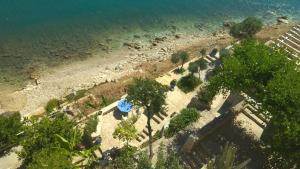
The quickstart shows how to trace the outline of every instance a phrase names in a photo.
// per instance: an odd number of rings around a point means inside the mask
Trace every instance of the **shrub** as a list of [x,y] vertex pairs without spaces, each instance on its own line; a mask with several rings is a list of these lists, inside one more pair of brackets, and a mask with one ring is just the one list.
[[131,169],[135,168],[135,164],[134,157],[137,152],[137,148],[136,147],[128,146],[124,146],[123,148],[119,149],[116,153],[116,157],[113,162],[113,164],[114,168],[127,169]]
[[20,141],[18,136],[16,135],[22,131],[22,127],[23,125],[21,121],[21,116],[19,112],[13,112],[15,113],[10,113],[7,115],[1,115],[0,118],[0,152],[4,151],[12,146],[16,144]]
[[193,75],[191,74],[188,75],[183,77],[179,80],[177,84],[178,88],[182,90],[183,92],[187,93],[192,91],[198,86],[201,84],[201,80]]
[[83,135],[82,137],[82,141],[85,146],[85,147],[89,148],[93,146],[93,140],[91,136],[91,134],[97,130],[98,120],[97,116],[95,116],[97,115],[93,116],[88,120],[84,129]]
[[85,96],[85,92],[86,94],[87,90],[77,90],[75,94],[73,93],[70,94],[65,97],[68,102],[71,102],[79,99]]
[[262,29],[263,24],[261,20],[255,17],[249,17],[240,23],[236,24],[231,27],[230,32],[231,35],[236,38],[248,38],[253,37],[256,33]]
[[186,108],[181,111],[179,115],[176,116],[172,119],[171,120],[169,126],[166,130],[165,133],[165,137],[169,138],[173,136],[180,131],[192,123],[197,121],[200,117],[200,115],[198,111],[196,109],[192,108]]
[[217,93],[217,91],[213,90],[208,87],[204,87],[204,89],[203,87],[199,93],[198,92],[197,98],[198,96],[198,101],[202,103],[200,104],[207,105],[203,107],[205,107],[209,110],[211,105],[214,98]]
[[58,108],[60,105],[60,101],[57,99],[52,99],[49,101],[48,102],[45,108],[45,109],[47,113],[50,113],[54,111],[54,109]]
[[200,111],[208,110],[210,109],[210,105],[205,102],[199,100],[198,97],[194,97],[194,99],[193,97],[187,107],[190,108],[194,108]]

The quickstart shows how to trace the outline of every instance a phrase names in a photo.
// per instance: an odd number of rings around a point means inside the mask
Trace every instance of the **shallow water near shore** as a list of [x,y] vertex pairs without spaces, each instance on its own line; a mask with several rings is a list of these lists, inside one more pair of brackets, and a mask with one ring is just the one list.
[[99,53],[97,57],[109,56],[109,52],[122,49],[124,42],[130,42],[149,43],[150,40],[156,37],[167,36],[173,36],[177,34],[202,35],[209,34],[217,29],[225,21],[239,21],[245,17],[254,15],[260,17],[267,23],[275,23],[276,16],[286,15],[293,20],[299,20],[300,14],[300,0],[294,0],[183,0],[75,0],[59,0],[54,1],[44,0],[28,0],[24,1],[16,0],[0,0],[0,86],[11,86],[20,87],[37,71],[44,71],[51,67],[83,60],[93,56],[94,51]]

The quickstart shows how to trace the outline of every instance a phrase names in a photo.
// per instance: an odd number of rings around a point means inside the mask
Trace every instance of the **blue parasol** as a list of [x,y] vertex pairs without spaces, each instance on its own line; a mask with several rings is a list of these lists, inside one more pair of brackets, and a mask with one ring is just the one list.
[[121,112],[127,113],[131,111],[133,106],[132,104],[123,99],[119,101],[117,107]]

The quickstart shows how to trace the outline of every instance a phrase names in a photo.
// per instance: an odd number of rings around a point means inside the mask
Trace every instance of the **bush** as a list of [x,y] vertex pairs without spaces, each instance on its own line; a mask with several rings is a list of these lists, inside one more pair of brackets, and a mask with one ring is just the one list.
[[97,116],[92,116],[87,122],[85,127],[84,130],[82,138],[82,141],[85,146],[85,147],[89,148],[93,146],[93,140],[91,136],[91,134],[97,130],[98,120]]
[[166,130],[164,136],[165,134],[165,137],[169,138],[173,136],[180,131],[192,123],[197,121],[200,117],[200,115],[198,111],[196,109],[192,108],[186,108],[188,109],[183,109],[180,113],[180,114],[176,116],[172,119],[171,120],[169,126]]
[[75,92],[77,93],[76,94],[72,93],[68,95],[65,97],[68,102],[71,102],[79,99],[85,96],[85,92],[86,94],[87,90],[79,90]]
[[194,97],[194,99],[193,97],[187,107],[190,108],[194,108],[200,111],[208,110],[210,109],[210,105],[205,102],[199,100],[198,97]]
[[49,101],[48,102],[45,108],[46,112],[49,113],[53,112],[54,110],[60,106],[60,101],[57,99],[52,99]]
[[124,146],[124,147],[120,149],[116,152],[116,156],[113,162],[113,166],[114,168],[125,169],[131,169],[135,168],[136,161],[135,163],[134,158],[134,157],[137,152],[138,151],[136,147],[128,146]]
[[253,37],[256,33],[262,29],[263,24],[261,20],[255,17],[249,17],[240,23],[233,25],[230,29],[230,33],[233,37],[238,38],[248,38]]
[[178,82],[177,84],[178,88],[182,90],[183,92],[187,93],[192,91],[198,86],[202,83],[200,79],[191,74],[190,74],[186,76],[181,78]]
[[0,153],[1,153],[7,149],[16,144],[20,141],[18,136],[16,135],[22,131],[22,127],[23,125],[21,121],[21,116],[19,112],[13,112],[15,113],[10,113],[7,115],[1,115],[0,118]]
[[204,87],[204,89],[203,87],[199,93],[198,92],[197,98],[198,96],[198,101],[202,103],[200,104],[207,105],[204,107],[209,110],[211,105],[214,98],[217,93],[217,91],[213,90],[208,87]]

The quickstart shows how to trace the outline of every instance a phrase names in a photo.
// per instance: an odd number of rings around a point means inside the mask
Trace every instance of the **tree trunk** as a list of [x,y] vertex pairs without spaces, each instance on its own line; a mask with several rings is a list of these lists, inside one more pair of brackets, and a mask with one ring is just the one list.
[[153,155],[152,142],[152,135],[151,120],[151,113],[150,115],[149,111],[147,111],[147,127],[149,135],[148,134],[149,138],[149,159],[152,159]]

